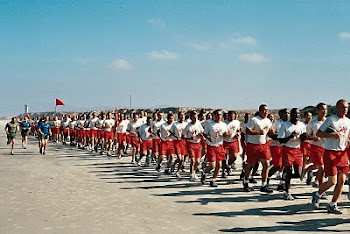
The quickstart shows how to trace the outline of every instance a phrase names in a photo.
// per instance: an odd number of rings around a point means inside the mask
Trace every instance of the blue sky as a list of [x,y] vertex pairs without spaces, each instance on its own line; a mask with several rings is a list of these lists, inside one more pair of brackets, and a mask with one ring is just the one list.
[[2,89],[0,96],[0,115],[18,114],[22,112],[26,103],[30,105],[30,111],[44,111],[53,110],[55,97],[65,102],[66,107],[59,107],[60,111],[101,106],[128,106],[129,94],[132,94],[133,106],[144,108],[163,105],[176,106],[219,107],[234,109],[255,109],[260,103],[266,103],[272,108],[313,106],[321,101],[333,104],[340,98],[349,99],[350,76],[350,1],[344,1],[137,1],[14,1],[0,0],[0,77]]

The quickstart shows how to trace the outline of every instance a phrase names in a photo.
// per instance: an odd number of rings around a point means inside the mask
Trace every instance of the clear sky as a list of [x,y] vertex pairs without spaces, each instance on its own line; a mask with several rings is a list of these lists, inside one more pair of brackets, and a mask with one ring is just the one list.
[[101,0],[92,1],[36,0],[0,0],[0,115],[17,114],[24,112],[24,104],[29,104],[30,111],[53,111],[55,98],[60,98],[66,105],[58,110],[68,110],[101,106],[128,106],[131,93],[134,107],[174,106],[219,107],[233,109],[253,109],[266,102],[271,109],[285,107],[302,107],[316,104],[321,101],[333,104],[340,98],[349,99],[350,73],[350,1],[239,1],[161,0],[123,1]]

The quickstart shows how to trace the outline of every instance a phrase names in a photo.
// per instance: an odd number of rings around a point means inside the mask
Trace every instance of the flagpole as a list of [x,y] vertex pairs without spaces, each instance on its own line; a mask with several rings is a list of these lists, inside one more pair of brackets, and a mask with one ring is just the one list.
[[55,105],[55,113],[54,114],[56,115],[54,115],[56,118],[57,106],[58,105]]

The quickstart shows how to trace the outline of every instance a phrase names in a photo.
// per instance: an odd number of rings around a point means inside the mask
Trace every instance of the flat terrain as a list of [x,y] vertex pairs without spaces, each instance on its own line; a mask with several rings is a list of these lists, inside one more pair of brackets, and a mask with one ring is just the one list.
[[[221,180],[218,188],[212,188],[207,185],[202,186],[199,182],[189,182],[188,173],[183,173],[182,180],[156,172],[154,164],[151,168],[138,167],[130,163],[130,157],[119,159],[99,155],[67,146],[50,144],[46,155],[39,154],[36,139],[31,136],[27,150],[21,148],[20,139],[18,135],[15,155],[10,155],[10,147],[6,145],[6,137],[3,130],[4,122],[0,123],[0,233],[180,233],[181,231],[190,233],[239,232],[350,232],[350,204],[344,192],[339,203],[344,215],[328,214],[325,209],[326,200],[322,200],[321,210],[313,210],[310,205],[311,193],[314,189],[294,180],[292,190],[296,201],[284,201],[282,193],[276,192],[268,196],[257,191],[249,193],[243,193],[241,183],[238,179],[239,171],[229,178],[232,183]],[[271,187],[275,190],[278,181],[274,180]],[[349,191],[346,185],[345,192]]]

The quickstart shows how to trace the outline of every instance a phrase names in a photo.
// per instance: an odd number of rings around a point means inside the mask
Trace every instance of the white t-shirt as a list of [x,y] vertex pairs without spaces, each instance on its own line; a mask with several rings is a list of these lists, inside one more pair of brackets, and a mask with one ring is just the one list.
[[74,129],[76,125],[76,121],[74,120],[75,121],[70,121],[69,124],[70,129],[74,130],[72,129]]
[[136,122],[133,120],[130,121],[127,127],[127,131],[131,134],[129,135],[135,137],[138,136],[137,132],[139,127],[142,125],[141,121],[138,119]]
[[77,120],[76,123],[76,128],[79,130],[83,130],[83,125],[84,127],[85,120]]
[[227,120],[226,120],[223,122],[227,125],[228,129],[228,133],[232,136],[228,138],[224,138],[224,141],[227,142],[233,142],[237,140],[237,137],[235,137],[238,132],[239,132],[240,128],[240,122],[238,120],[234,120],[230,122]]
[[60,128],[61,126],[61,120],[57,120],[53,122],[54,127],[56,128]]
[[96,124],[99,119],[100,118],[96,117],[90,120],[90,129],[93,130],[98,130],[97,126],[96,125]]
[[62,121],[61,123],[62,125],[63,130],[64,129],[68,129],[69,127],[69,121]]
[[162,139],[162,140],[167,141],[173,141],[173,136],[170,132],[171,129],[174,123],[169,124],[167,122],[163,123],[160,127],[160,135]]
[[347,117],[341,118],[340,119],[338,115],[333,115],[329,117],[328,117],[319,129],[320,131],[327,132],[328,127],[330,127],[334,129],[340,134],[340,138],[339,139],[331,138],[325,138],[325,150],[344,151],[346,148],[350,130],[350,121]]
[[103,130],[103,126],[105,119],[98,119],[96,125],[98,128],[98,129]]
[[149,131],[150,127],[149,124],[148,126],[146,122],[145,124],[142,124],[138,129],[139,134],[140,132],[141,140],[145,141],[143,140],[152,140],[152,136]]
[[106,119],[105,121],[104,119],[103,125],[104,129],[103,127],[104,131],[109,132],[111,132],[112,131],[114,126],[115,126],[115,120],[113,119]]
[[254,144],[262,145],[266,143],[267,139],[267,134],[272,124],[269,118],[261,118],[261,116],[257,115],[259,116],[254,116],[247,124],[246,128],[250,129],[251,130],[259,131],[264,130],[265,134],[263,135],[249,135],[249,136],[246,141],[246,142]]
[[[316,137],[317,132],[322,124],[325,122],[323,121],[319,121],[318,118],[313,118],[308,124],[306,128],[307,133],[309,136]],[[325,138],[318,138],[317,136],[318,140],[316,141],[312,140],[311,143],[313,145],[324,148]]]
[[170,131],[174,133],[177,137],[176,136],[175,140],[180,140],[183,138],[181,138],[183,131],[188,124],[187,122],[183,122],[181,123],[177,121],[175,121]]
[[[309,125],[304,122],[301,122],[305,127],[305,129],[307,129],[307,125]],[[306,140],[303,142],[307,143],[311,143],[311,140]],[[311,120],[310,119],[310,121],[311,121]],[[310,122],[309,121],[309,123],[310,123]]]
[[192,124],[192,122],[188,123],[188,124],[185,128],[182,133],[187,138],[191,138],[186,140],[189,142],[194,143],[198,143],[201,141],[201,137],[200,137],[204,130],[200,122],[198,120],[194,123],[196,124]]
[[290,139],[288,142],[283,145],[290,148],[300,148],[301,140],[300,141],[300,136],[301,134],[306,132],[305,124],[299,121],[298,120],[297,124],[292,124],[289,120],[285,122],[284,122],[281,127],[279,131],[278,138],[283,138],[288,137],[293,134],[294,130],[297,134],[297,136],[294,136],[296,137]]
[[[279,131],[281,127],[284,122],[282,119],[279,119],[275,120],[272,124],[271,128],[274,132],[274,133],[278,135],[279,133]],[[280,140],[271,140],[270,142],[270,146],[282,147],[282,144],[278,141]]]
[[204,134],[206,134],[214,138],[214,141],[212,142],[208,140],[206,140],[206,143],[210,146],[218,147],[219,146],[223,144],[223,135],[228,132],[228,128],[226,124],[224,122],[220,122],[218,123],[214,121],[210,121],[212,122],[207,122],[206,126],[205,124]]
[[160,128],[160,127],[164,122],[165,124],[164,120],[159,120],[161,121],[155,120],[154,120],[151,125],[151,130],[153,134],[153,139],[159,139],[158,135],[157,133]]
[[119,124],[116,129],[117,129],[117,133],[124,133],[122,134],[126,133],[127,128],[130,121],[128,120],[122,120]]

